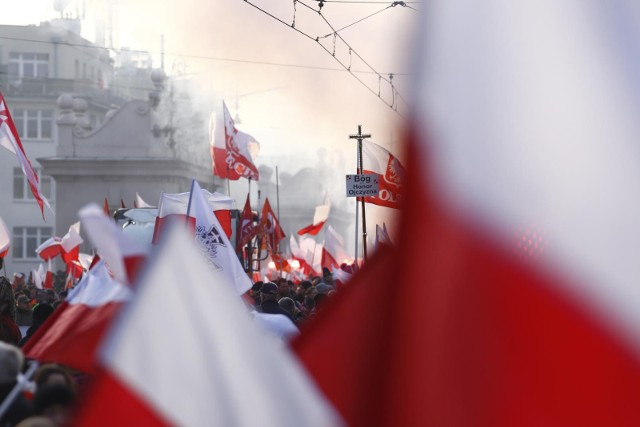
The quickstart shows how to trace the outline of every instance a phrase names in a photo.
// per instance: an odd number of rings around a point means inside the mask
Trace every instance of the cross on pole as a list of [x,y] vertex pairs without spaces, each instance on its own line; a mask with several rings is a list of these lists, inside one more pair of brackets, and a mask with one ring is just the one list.
[[[362,145],[363,140],[367,138],[371,138],[371,134],[362,134],[362,125],[358,125],[358,133],[354,135],[349,135],[349,139],[355,139],[358,141],[357,150],[357,174],[363,174]],[[360,197],[360,199],[362,210],[362,227],[363,249],[363,255],[365,262],[367,259],[367,236],[366,225],[365,204],[364,197]],[[356,211],[356,266],[357,264],[357,220],[358,220]]]

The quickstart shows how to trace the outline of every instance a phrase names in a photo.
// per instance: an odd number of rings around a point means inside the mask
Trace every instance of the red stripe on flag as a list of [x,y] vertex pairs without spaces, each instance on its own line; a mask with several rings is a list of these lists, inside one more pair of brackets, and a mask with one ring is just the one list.
[[131,389],[125,385],[117,378],[104,370],[100,370],[89,390],[88,398],[78,404],[79,412],[74,420],[73,426],[84,426],[107,427],[130,424],[142,427],[156,427],[171,426],[172,424],[159,417],[159,411],[154,409]]

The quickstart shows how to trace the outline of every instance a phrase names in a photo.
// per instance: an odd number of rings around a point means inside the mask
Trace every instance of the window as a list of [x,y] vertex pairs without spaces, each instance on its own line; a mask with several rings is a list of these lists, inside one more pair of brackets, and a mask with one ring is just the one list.
[[49,238],[52,237],[53,229],[52,227],[13,227],[13,236],[12,255],[14,259],[39,259],[35,251],[37,247]]
[[11,78],[15,80],[25,77],[38,78],[44,78],[48,77],[48,73],[49,55],[40,53],[29,53],[11,52],[9,55],[8,71]]
[[52,139],[53,117],[53,110],[16,109],[14,109],[12,114],[16,127],[21,138],[32,139]]
[[[13,196],[14,200],[35,200],[30,188],[27,178],[24,175],[21,168],[14,168],[13,179]],[[53,181],[51,177],[46,175],[42,175],[40,167],[34,169],[38,176],[39,180],[41,193],[49,200],[53,200]]]

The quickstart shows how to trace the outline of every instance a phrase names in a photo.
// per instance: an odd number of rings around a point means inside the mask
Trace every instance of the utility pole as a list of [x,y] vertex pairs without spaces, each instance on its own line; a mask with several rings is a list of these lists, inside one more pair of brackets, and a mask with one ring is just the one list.
[[[358,125],[358,133],[354,135],[349,135],[349,139],[355,139],[358,141],[357,164],[357,174],[363,174],[362,144],[363,140],[367,138],[371,138],[371,134],[362,134],[362,125]],[[367,259],[367,236],[366,225],[365,204],[364,197],[360,197],[361,206],[362,210],[362,228],[363,250],[363,258],[365,262]],[[357,219],[357,212],[356,214],[356,221]],[[356,251],[356,258],[357,256],[357,249]],[[357,247],[357,241],[356,243],[356,249]],[[357,222],[356,227],[357,229]],[[357,265],[357,258],[356,263]]]

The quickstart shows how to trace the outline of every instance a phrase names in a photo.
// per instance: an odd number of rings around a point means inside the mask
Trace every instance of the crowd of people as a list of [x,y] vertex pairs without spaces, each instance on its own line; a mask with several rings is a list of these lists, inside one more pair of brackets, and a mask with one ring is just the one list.
[[[21,273],[15,273],[11,282],[6,277],[0,276],[0,402],[7,401],[8,405],[4,410],[0,405],[0,426],[53,426],[64,425],[71,420],[75,405],[90,382],[90,376],[65,366],[51,363],[40,365],[35,361],[25,359],[21,349],[67,296],[67,290],[39,289]],[[286,341],[297,335],[299,326],[315,315],[319,307],[323,305],[325,300],[333,295],[341,284],[335,282],[329,269],[324,269],[322,278],[318,275],[297,283],[283,278],[272,281],[257,281],[243,299],[256,320],[269,332]]]

